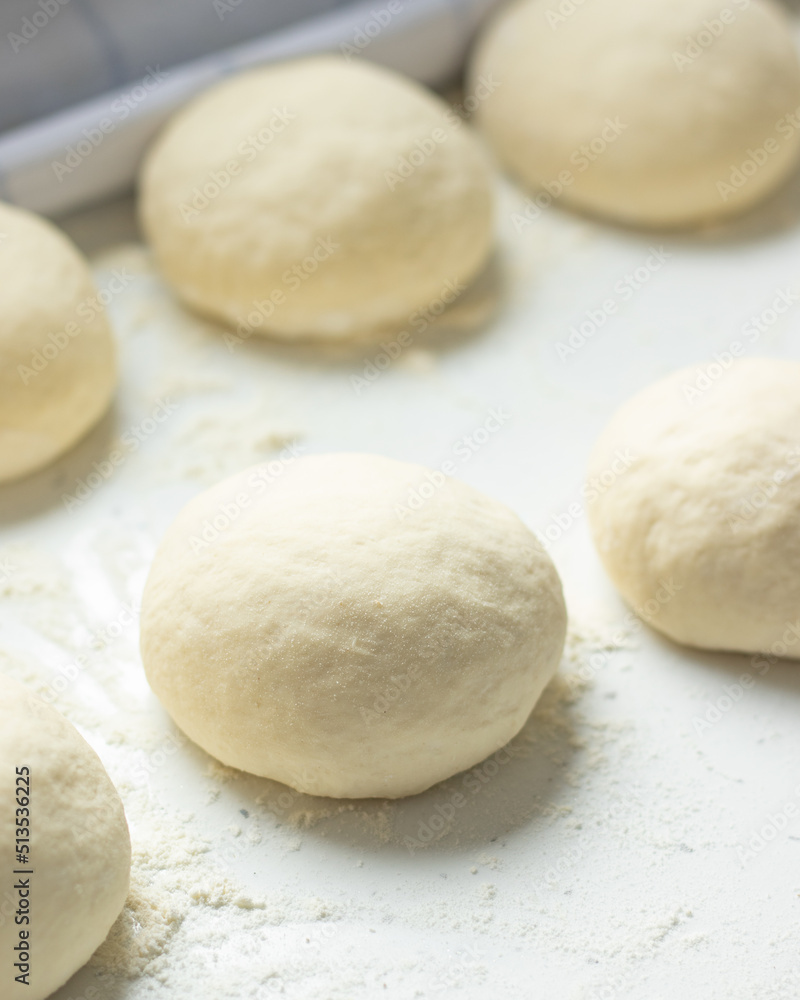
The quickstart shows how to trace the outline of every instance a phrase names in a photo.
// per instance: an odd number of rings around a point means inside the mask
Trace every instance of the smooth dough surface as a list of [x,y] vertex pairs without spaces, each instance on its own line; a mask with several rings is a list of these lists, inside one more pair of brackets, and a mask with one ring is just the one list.
[[478,120],[502,161],[532,188],[548,185],[551,194],[582,209],[635,225],[676,227],[692,225],[743,211],[775,188],[798,161],[800,131],[784,117],[800,108],[800,67],[787,15],[773,0],[722,3],[718,0],[586,0],[565,17],[557,0],[522,0],[501,11],[482,38],[472,64],[472,80],[494,72],[498,85],[495,93],[477,109]]
[[49,463],[76,443],[101,417],[108,408],[116,383],[115,345],[86,260],[62,232],[40,217],[21,209],[0,203],[0,267],[4,276],[0,292],[0,482],[24,476]]
[[156,555],[143,597],[141,647],[148,680],[168,711],[190,737],[224,763],[283,782],[307,793],[340,797],[399,797],[415,793],[482,760],[517,734],[559,664],[567,620],[558,573],[534,536],[511,511],[467,486],[422,467],[370,455],[340,454],[300,458],[268,486],[259,466],[226,480],[189,503],[171,526]]
[[599,554],[621,594],[650,624],[678,642],[705,648],[757,652],[800,658],[800,364],[785,360],[750,359],[734,361],[726,370],[718,363],[682,370],[644,389],[617,412],[603,433],[591,458],[589,477],[601,494],[588,508]]
[[[14,918],[0,920],[0,948],[4,980],[0,994],[6,1000],[44,1000],[82,967],[105,938],[123,906],[128,890],[131,853],[128,829],[121,801],[98,756],[65,718],[16,681],[0,673],[0,869],[3,873],[5,899],[14,901]],[[15,857],[17,808],[29,809],[30,843],[30,924],[16,923],[20,898],[11,873],[21,867]],[[30,986],[15,982],[11,959],[21,929],[30,932]],[[29,806],[17,806],[17,768],[29,768]]]
[[483,266],[492,245],[492,203],[487,160],[472,131],[437,97],[412,81],[375,65],[328,56],[296,61],[244,73],[217,85],[180,111],[155,143],[146,160],[141,177],[141,219],[164,274],[187,304],[244,331],[288,337],[358,338],[407,321],[410,314],[441,297],[448,282],[458,287],[469,282]]

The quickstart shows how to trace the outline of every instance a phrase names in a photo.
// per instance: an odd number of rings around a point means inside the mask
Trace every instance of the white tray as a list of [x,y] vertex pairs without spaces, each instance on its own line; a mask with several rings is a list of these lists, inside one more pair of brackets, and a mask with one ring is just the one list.
[[[800,297],[800,179],[744,221],[704,235],[671,237],[624,232],[551,209],[519,232],[512,221],[525,199],[506,186],[500,191],[498,261],[448,329],[418,335],[397,361],[360,395],[350,384],[376,350],[324,352],[252,339],[230,353],[218,332],[183,313],[153,273],[142,247],[107,248],[136,238],[130,204],[121,201],[70,221],[68,230],[96,259],[100,287],[116,267],[130,275],[109,307],[120,341],[122,379],[114,414],[58,465],[0,492],[0,557],[13,567],[0,582],[0,667],[37,687],[76,723],[102,757],[125,799],[136,853],[133,902],[92,964],[55,995],[58,999],[223,998],[540,998],[612,1000],[790,1000],[800,994],[800,960],[797,953],[800,838],[800,671],[796,662],[778,663],[708,728],[696,724],[752,664],[748,657],[704,654],[673,646],[642,626],[625,628],[622,648],[612,648],[627,613],[597,565],[582,512],[574,517],[588,452],[604,420],[633,391],[681,365],[708,363],[786,288]],[[184,502],[217,479],[253,462],[272,459],[292,439],[308,453],[336,450],[376,452],[437,467],[452,458],[461,478],[513,507],[536,531],[575,518],[550,547],[568,595],[573,631],[561,673],[514,746],[515,751],[407,801],[342,803],[299,796],[276,784],[228,771],[179,737],[145,683],[137,650],[136,605],[156,542]],[[68,511],[62,500],[106,458],[113,438],[137,429],[143,441],[84,502]],[[746,348],[748,353],[800,357],[800,300]],[[555,346],[609,297],[619,309],[573,356],[561,361]],[[464,444],[495,407],[513,415],[467,459]],[[617,283],[646,264],[652,246],[669,257],[630,295]],[[771,840],[745,858],[740,849],[763,827]],[[160,399],[177,405],[162,423],[147,422]],[[466,804],[448,807],[460,789]]]

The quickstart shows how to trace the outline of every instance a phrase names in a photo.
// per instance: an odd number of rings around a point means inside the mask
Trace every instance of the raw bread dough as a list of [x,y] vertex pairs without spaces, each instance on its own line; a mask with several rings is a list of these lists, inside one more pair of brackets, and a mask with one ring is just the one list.
[[617,412],[600,438],[590,462],[589,488],[599,494],[589,506],[591,526],[600,556],[621,594],[649,623],[678,642],[706,648],[761,652],[800,658],[800,363],[780,360],[756,359],[732,361],[729,356],[709,365],[682,370],[644,389]]
[[347,338],[381,333],[387,327],[405,324],[413,312],[464,288],[483,266],[492,245],[492,201],[486,156],[468,126],[438,98],[413,82],[378,66],[329,56],[301,60],[241,74],[209,90],[174,117],[146,158],[141,180],[141,218],[164,274],[187,304],[235,327],[246,337],[255,332],[285,337]]
[[440,472],[371,455],[341,454],[300,458],[277,477],[256,466],[226,480],[189,502],[170,528],[157,553],[144,593],[141,626],[142,658],[152,688],[183,731],[223,763],[284,782],[304,792],[339,797],[398,797],[416,793],[488,756],[517,734],[557,667],[565,635],[565,609],[557,571],[531,532],[505,507]]
[[87,263],[72,243],[49,222],[21,209],[0,203],[0,268],[4,277],[0,291],[0,482],[24,476],[49,463],[77,442],[99,419],[108,408],[116,382],[115,349],[110,329]]
[[[122,804],[98,756],[65,718],[7,675],[0,674],[0,870],[3,880],[3,905],[0,909],[0,953],[3,957],[1,997],[5,1000],[42,1000],[67,981],[88,959],[105,938],[123,906],[128,889],[131,856],[129,835]],[[12,968],[15,945],[20,944],[20,930],[29,932],[29,986],[14,980],[26,970]],[[20,864],[16,856],[17,837],[26,835],[15,826],[18,813],[21,819],[30,819],[29,865]],[[29,795],[28,805],[18,805],[17,792]],[[31,876],[13,874],[17,869],[32,868]],[[29,896],[23,898],[26,878],[30,879]],[[17,768],[28,768],[18,782]],[[27,910],[29,922],[21,921]],[[15,888],[19,879],[23,889]]]
[[672,227],[695,224],[742,211],[774,189],[795,165],[800,147],[800,130],[785,117],[800,107],[800,67],[786,14],[771,0],[601,0],[588,0],[566,15],[557,0],[523,0],[500,12],[481,41],[473,62],[472,77],[495,74],[498,88],[477,110],[479,121],[503,162],[532,187],[544,188],[539,200],[551,198],[631,224]]

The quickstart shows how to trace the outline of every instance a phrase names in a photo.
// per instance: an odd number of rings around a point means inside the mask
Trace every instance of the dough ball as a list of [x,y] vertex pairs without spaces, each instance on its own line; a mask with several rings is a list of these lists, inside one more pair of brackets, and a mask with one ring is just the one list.
[[773,190],[794,167],[800,147],[800,134],[784,117],[800,107],[800,69],[787,16],[772,0],[722,3],[718,0],[590,0],[565,16],[556,0],[523,0],[500,13],[480,43],[473,64],[473,77],[494,73],[499,86],[478,111],[479,121],[502,160],[526,183],[585,210],[635,225],[674,227],[686,226],[741,212]]
[[648,387],[626,403],[612,419],[594,450],[589,475],[589,514],[596,545],[607,570],[620,592],[645,621],[676,641],[700,647],[800,657],[800,363],[762,359],[731,361],[730,356],[722,362],[683,370]]
[[[131,854],[129,836],[122,803],[97,755],[65,718],[8,676],[0,674],[0,870],[3,874],[3,904],[0,927],[4,1000],[43,1000],[81,968],[105,938],[123,906],[128,890]],[[14,980],[25,973],[24,951],[14,948],[27,942],[19,934],[28,931],[29,956],[28,985]],[[31,860],[20,864],[17,850]],[[31,868],[32,875],[12,873]]]
[[228,765],[284,782],[303,792],[338,797],[398,797],[417,793],[485,758],[517,734],[558,665],[565,635],[565,610],[558,573],[534,536],[509,509],[437,471],[370,455],[338,454],[298,459],[277,476],[257,466],[228,479],[189,502],[171,527],[156,556],[143,597],[141,636],[143,662],[152,687],[180,727],[203,748]]
[[0,203],[0,268],[4,277],[0,291],[0,482],[24,476],[49,463],[76,443],[101,417],[109,406],[116,382],[115,349],[111,333],[85,258],[59,230],[32,213]]
[[492,244],[492,201],[486,157],[472,132],[440,99],[409,80],[374,65],[331,57],[317,57],[259,69],[227,80],[193,101],[170,122],[146,159],[141,180],[141,217],[165,276],[187,304],[237,328],[246,336],[254,332],[284,337],[361,338],[407,322],[412,313],[463,289],[483,266]]

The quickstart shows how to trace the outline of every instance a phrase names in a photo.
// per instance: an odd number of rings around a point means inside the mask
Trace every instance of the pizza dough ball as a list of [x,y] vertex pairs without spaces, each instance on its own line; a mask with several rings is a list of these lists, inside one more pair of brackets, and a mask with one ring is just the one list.
[[116,382],[115,350],[112,335],[86,260],[58,229],[32,213],[0,203],[0,268],[4,276],[0,292],[0,482],[22,477],[44,466],[74,445],[101,417],[109,406]]
[[202,94],[171,121],[148,155],[141,177],[141,217],[164,275],[187,304],[249,334],[254,332],[283,337],[349,338],[375,334],[388,327],[405,324],[412,313],[439,299],[447,289],[461,290],[483,266],[492,244],[492,201],[486,156],[468,127],[441,100],[413,82],[372,64],[321,56],[264,68],[233,77]]
[[277,476],[258,466],[227,479],[190,502],[171,526],[155,558],[143,597],[140,646],[150,685],[181,728],[203,748],[228,765],[284,782],[303,792],[338,797],[398,797],[417,793],[485,758],[517,734],[558,665],[565,634],[565,610],[558,573],[536,539],[509,509],[437,471],[370,455],[336,454],[298,459]]
[[473,79],[494,73],[498,87],[478,110],[479,121],[503,162],[531,186],[543,189],[542,195],[629,224],[670,227],[688,226],[740,212],[772,191],[795,166],[800,148],[800,133],[786,116],[800,107],[800,67],[786,14],[771,0],[722,3],[718,0],[591,0],[568,15],[559,12],[557,0],[522,0],[501,12],[479,45],[473,64]]
[[[131,853],[129,835],[122,804],[98,756],[65,718],[8,676],[0,674],[0,870],[3,874],[4,900],[0,922],[0,952],[3,956],[3,1000],[42,1000],[65,983],[90,957],[105,938],[124,905],[128,889]],[[28,984],[16,979],[26,975]]]
[[608,572],[623,596],[646,621],[677,642],[705,648],[759,652],[800,658],[800,363],[765,359],[733,360],[729,355],[710,365],[682,370],[640,392],[620,409],[603,433],[591,459],[588,488],[590,520],[597,548]]

